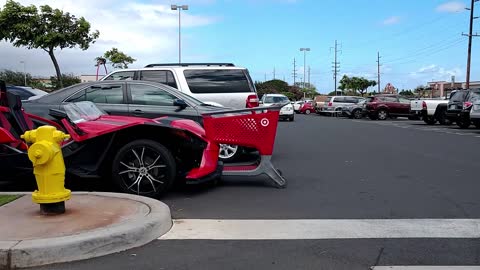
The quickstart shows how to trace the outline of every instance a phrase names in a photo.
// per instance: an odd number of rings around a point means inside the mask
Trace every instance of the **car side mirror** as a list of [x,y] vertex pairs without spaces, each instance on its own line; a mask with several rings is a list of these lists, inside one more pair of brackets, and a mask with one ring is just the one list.
[[184,100],[180,99],[175,99],[173,103],[173,106],[177,106],[183,108],[181,109],[188,107],[188,105]]
[[57,119],[66,119],[68,117],[66,113],[66,112],[56,109],[49,109],[49,115]]

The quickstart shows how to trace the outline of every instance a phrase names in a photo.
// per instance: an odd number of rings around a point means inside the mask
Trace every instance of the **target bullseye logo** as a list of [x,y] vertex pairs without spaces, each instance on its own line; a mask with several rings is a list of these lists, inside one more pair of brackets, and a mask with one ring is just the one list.
[[269,120],[267,118],[263,118],[260,123],[261,123],[261,125],[265,127],[269,125]]

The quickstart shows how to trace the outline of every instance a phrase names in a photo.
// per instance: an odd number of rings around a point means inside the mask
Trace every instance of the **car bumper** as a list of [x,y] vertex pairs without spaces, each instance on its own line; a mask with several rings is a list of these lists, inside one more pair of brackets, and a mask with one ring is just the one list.
[[446,118],[451,121],[455,121],[458,119],[469,118],[470,116],[470,112],[465,110],[459,110],[457,111],[447,111],[446,114]]
[[289,117],[293,115],[294,115],[294,111],[292,110],[290,111],[280,111],[279,116],[282,117]]
[[223,162],[219,161],[218,162],[215,171],[205,176],[199,178],[193,179],[186,178],[186,184],[190,185],[203,184],[201,183],[211,182],[216,180],[220,178],[222,174],[223,170]]
[[281,120],[292,119],[294,118],[294,115],[292,114],[288,114],[290,115],[279,115],[279,119]]

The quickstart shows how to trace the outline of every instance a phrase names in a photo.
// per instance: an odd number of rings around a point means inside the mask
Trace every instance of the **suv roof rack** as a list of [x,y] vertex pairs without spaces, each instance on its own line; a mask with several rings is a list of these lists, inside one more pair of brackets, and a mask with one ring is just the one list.
[[198,66],[223,66],[232,67],[236,66],[232,63],[164,63],[162,64],[149,64],[145,66],[146,68],[151,67],[160,67],[175,66],[179,67]]

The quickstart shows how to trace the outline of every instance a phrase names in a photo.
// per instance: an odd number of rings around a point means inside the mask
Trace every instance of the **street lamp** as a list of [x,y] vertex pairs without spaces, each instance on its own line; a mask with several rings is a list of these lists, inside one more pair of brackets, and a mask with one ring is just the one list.
[[26,62],[24,61],[20,61],[21,64],[23,64],[24,82],[24,86],[27,86],[27,82],[26,69]]
[[311,48],[299,48],[301,49],[299,50],[304,52],[304,64],[303,81],[304,97],[305,99],[305,86],[306,70],[306,52],[311,50],[309,49]]
[[181,63],[181,10],[188,10],[188,5],[171,5],[171,10],[178,10],[179,17],[178,15],[179,23],[179,39],[178,43],[179,49],[179,63]]

